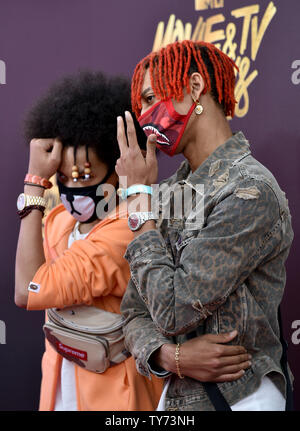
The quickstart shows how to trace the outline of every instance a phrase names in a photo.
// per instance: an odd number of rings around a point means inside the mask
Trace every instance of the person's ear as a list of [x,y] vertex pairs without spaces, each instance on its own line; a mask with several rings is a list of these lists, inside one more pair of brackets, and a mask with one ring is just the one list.
[[192,96],[194,100],[199,100],[202,93],[205,87],[204,80],[201,74],[197,72],[194,72],[190,77],[190,81],[189,81],[191,96]]

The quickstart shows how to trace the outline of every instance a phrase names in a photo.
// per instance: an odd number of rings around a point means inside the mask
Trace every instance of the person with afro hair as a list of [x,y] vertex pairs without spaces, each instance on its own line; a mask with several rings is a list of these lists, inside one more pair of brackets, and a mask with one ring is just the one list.
[[[100,72],[85,71],[61,78],[34,105],[26,116],[24,129],[26,139],[30,144],[29,168],[24,181],[24,192],[18,197],[18,211],[21,221],[17,250],[15,273],[15,302],[17,306],[31,310],[59,309],[76,305],[93,306],[109,312],[120,314],[120,303],[130,277],[130,268],[123,256],[127,246],[133,237],[127,223],[127,206],[117,197],[118,177],[115,171],[115,164],[120,154],[116,134],[117,116],[130,109],[130,82],[124,77],[108,77]],[[102,410],[106,411],[155,410],[163,386],[160,379],[149,380],[137,373],[134,358],[125,352],[123,360],[100,373],[86,370],[84,362],[65,353],[48,334],[42,362],[42,378],[39,410]],[[45,220],[43,242],[42,223],[46,202],[43,194],[52,184],[50,180],[55,174],[62,203],[50,211]],[[146,140],[139,130],[141,150]]]
[[[77,75],[65,76],[53,84],[44,96],[39,99],[25,117],[24,126],[24,133],[27,143],[37,137],[46,139],[50,136],[59,137],[63,147],[89,146],[94,149],[99,159],[111,168],[115,163],[120,154],[117,141],[116,118],[132,108],[130,100],[131,94],[130,84],[127,78],[120,76],[108,77],[101,72],[80,71]],[[144,133],[135,120],[140,147],[145,150],[146,139]]]

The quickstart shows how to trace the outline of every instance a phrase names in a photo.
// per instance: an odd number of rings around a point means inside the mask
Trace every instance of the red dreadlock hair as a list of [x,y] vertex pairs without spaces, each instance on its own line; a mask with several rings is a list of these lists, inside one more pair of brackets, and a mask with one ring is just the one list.
[[131,91],[132,107],[133,111],[138,118],[142,109],[141,100],[141,95],[145,72],[149,67],[152,88],[156,97],[161,100],[165,100],[169,98],[174,98],[178,101],[182,101],[184,96],[183,91],[184,87],[190,94],[189,80],[190,76],[193,72],[199,72],[203,77],[205,86],[203,94],[210,91],[216,102],[220,104],[226,116],[234,116],[235,105],[236,101],[234,96],[235,78],[234,67],[238,72],[238,68],[233,60],[212,44],[204,42],[195,42],[187,40],[170,44],[156,52],[152,52],[138,63],[133,74]]

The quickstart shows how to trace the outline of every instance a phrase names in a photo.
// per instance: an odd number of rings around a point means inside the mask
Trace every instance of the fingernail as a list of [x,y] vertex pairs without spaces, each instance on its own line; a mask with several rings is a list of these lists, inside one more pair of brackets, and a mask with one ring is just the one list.
[[129,111],[125,111],[125,115],[128,119],[130,116],[130,115]]
[[151,142],[156,142],[157,140],[157,136],[153,134],[153,135],[150,136],[149,139]]
[[252,357],[252,355],[250,353],[248,356],[248,359],[251,359]]
[[236,335],[237,335],[237,331],[235,330],[233,331],[231,331],[229,335],[231,336]]

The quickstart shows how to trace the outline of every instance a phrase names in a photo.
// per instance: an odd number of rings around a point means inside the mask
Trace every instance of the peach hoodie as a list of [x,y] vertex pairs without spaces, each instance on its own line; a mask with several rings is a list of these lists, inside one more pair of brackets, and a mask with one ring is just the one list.
[[[27,310],[41,310],[53,307],[63,307],[78,304],[84,304],[93,305],[111,312],[120,313],[120,304],[130,276],[129,266],[123,256],[129,243],[133,238],[132,232],[128,229],[125,205],[120,204],[118,218],[108,217],[100,222],[92,229],[84,240],[77,240],[67,249],[68,238],[74,227],[76,221],[65,209],[62,204],[53,209],[46,218],[44,236],[44,249],[46,262],[38,269],[32,281],[40,285],[40,290],[36,292],[29,291]],[[137,373],[134,359],[130,357],[122,363],[110,368],[104,374],[95,374],[75,365],[75,373],[78,410],[109,411],[116,411],[155,410],[157,406],[162,390],[163,380],[153,377],[151,381]],[[42,376],[41,393],[39,410],[54,410],[56,389],[62,358],[50,345],[46,339],[46,348],[42,361]]]

